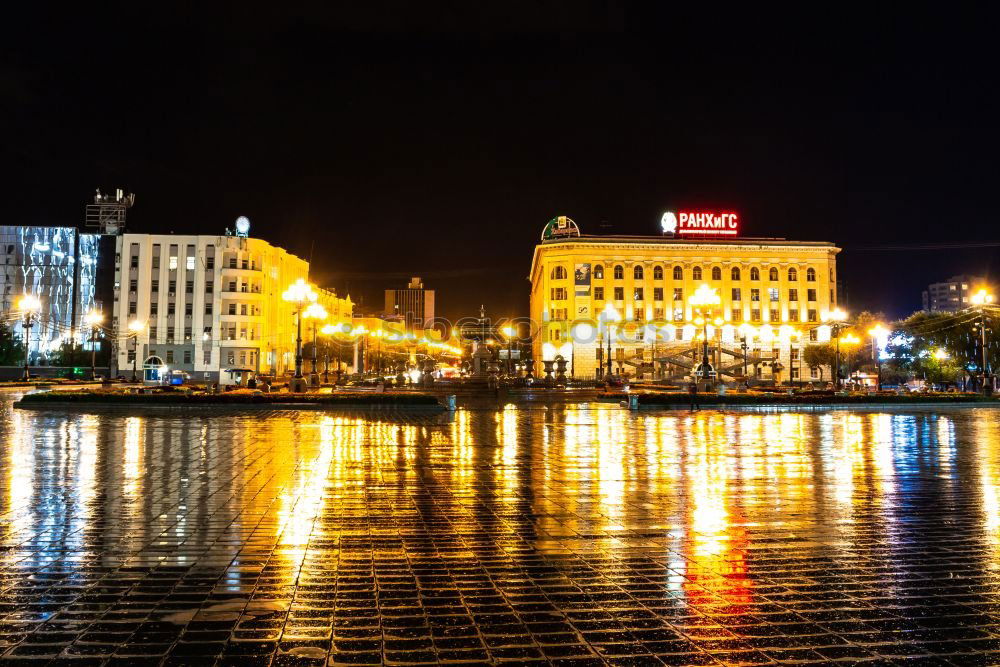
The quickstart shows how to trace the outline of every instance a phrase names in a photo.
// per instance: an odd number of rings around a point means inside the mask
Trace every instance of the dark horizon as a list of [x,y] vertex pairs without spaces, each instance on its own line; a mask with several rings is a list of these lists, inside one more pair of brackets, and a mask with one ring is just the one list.
[[295,17],[252,9],[206,10],[189,17],[124,6],[110,13],[85,8],[12,18],[9,24],[33,27],[12,33],[0,73],[8,193],[7,224],[78,225],[95,187],[128,189],[138,196],[128,227],[135,232],[220,233],[241,214],[252,219],[252,233],[313,261],[315,280],[377,308],[383,291],[417,274],[436,292],[439,315],[455,318],[477,312],[480,302],[497,317],[526,313],[531,252],[546,221],[559,214],[571,216],[585,233],[657,234],[660,214],[667,208],[724,208],[740,212],[747,235],[834,242],[844,249],[838,264],[848,308],[903,316],[919,308],[922,288],[955,274],[995,275],[998,248],[940,246],[996,242],[992,190],[997,174],[997,105],[988,17],[866,11],[865,15],[749,14],[709,18],[592,1],[564,10],[557,4],[455,8],[439,13],[407,6],[345,9],[316,6]]

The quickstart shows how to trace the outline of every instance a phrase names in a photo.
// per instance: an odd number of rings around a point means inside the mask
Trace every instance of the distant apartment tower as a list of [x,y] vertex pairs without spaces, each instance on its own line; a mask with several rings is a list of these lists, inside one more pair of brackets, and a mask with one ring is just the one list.
[[923,310],[933,312],[953,312],[969,307],[969,299],[982,282],[982,278],[966,275],[956,275],[945,281],[931,284],[922,294],[922,300]]
[[427,290],[419,277],[412,277],[406,288],[402,289],[385,289],[385,315],[389,317],[397,317],[402,319],[407,330],[421,330],[432,326],[434,318],[434,290]]

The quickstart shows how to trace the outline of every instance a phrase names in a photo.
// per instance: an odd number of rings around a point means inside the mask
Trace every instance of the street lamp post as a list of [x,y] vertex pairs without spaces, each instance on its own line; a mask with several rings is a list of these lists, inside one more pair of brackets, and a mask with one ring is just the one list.
[[312,352],[310,382],[318,385],[317,360],[317,347],[318,343],[317,330],[317,324],[327,318],[328,314],[324,307],[320,303],[309,303],[302,316],[312,321]]
[[507,374],[509,376],[513,375],[512,368],[512,341],[516,331],[516,327],[507,326],[502,329],[507,341],[507,350],[508,354],[506,366]]
[[[848,333],[847,335],[843,337],[843,344],[851,346],[861,343],[861,340],[852,333]],[[849,357],[849,367],[853,362],[853,352],[852,350]],[[853,369],[849,375],[853,382],[853,376],[854,374]],[[853,350],[853,347],[848,349]],[[838,342],[840,339],[838,336]]]
[[103,315],[97,311],[90,311],[85,315],[84,320],[90,327],[91,335],[90,339],[91,345],[91,380],[97,380],[96,367],[96,350],[97,334],[99,326],[103,320]]
[[881,391],[881,368],[878,350],[878,341],[888,330],[880,324],[875,324],[868,332],[871,338],[871,348],[873,360],[876,371],[876,391]]
[[847,316],[846,312],[839,308],[835,308],[834,310],[828,313],[825,319],[832,322],[831,327],[832,332],[835,336],[836,341],[835,356],[835,367],[834,371],[835,377],[835,387],[838,391],[841,387],[840,374],[840,331]]
[[979,306],[979,320],[980,330],[982,391],[986,394],[988,377],[987,372],[987,356],[986,337],[985,314],[986,306],[990,304],[994,301],[994,296],[983,287],[977,293],[972,296],[970,300],[973,305]]
[[[713,306],[718,306],[721,302],[721,298],[716,290],[703,282],[689,299],[689,303],[694,306],[699,315],[694,324],[700,324],[703,330],[702,361],[698,371],[706,381],[712,369],[708,356],[708,343],[707,330],[708,320]],[[716,326],[721,326],[722,322],[721,318],[717,318],[715,322]]]
[[[319,331],[329,339],[325,346],[324,365],[324,384],[329,383],[329,345],[337,331],[337,326],[331,324],[327,324]],[[338,346],[338,359],[337,380],[339,384],[340,373],[339,360],[340,358]]]
[[128,325],[129,335],[132,340],[132,355],[133,359],[132,368],[132,382],[134,383],[138,381],[137,369],[137,356],[138,339],[139,333],[143,331],[146,323],[138,320],[133,320]]
[[307,305],[313,303],[318,299],[316,294],[305,280],[300,278],[283,293],[282,299],[294,305],[296,317],[296,339],[295,372],[290,387],[291,391],[301,392],[305,390],[305,384],[302,373],[302,340],[301,333],[303,312]]
[[30,373],[29,366],[30,358],[29,354],[30,346],[30,331],[37,318],[41,305],[40,300],[32,295],[26,294],[18,301],[18,309],[22,312],[23,318],[24,345],[25,349],[23,377],[24,382],[30,380]]
[[612,349],[611,345],[613,336],[612,323],[620,320],[620,316],[616,309],[608,302],[603,313],[605,321],[605,337],[607,340],[607,375],[606,380],[609,381],[613,374],[612,361]]

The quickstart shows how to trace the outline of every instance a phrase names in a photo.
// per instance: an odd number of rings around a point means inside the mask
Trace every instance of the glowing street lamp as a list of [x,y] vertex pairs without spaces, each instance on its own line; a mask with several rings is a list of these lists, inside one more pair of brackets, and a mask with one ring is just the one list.
[[[713,288],[703,282],[689,299],[689,303],[695,308],[699,315],[695,322],[703,328],[703,357],[702,362],[697,372],[707,380],[712,369],[708,356],[708,347],[707,324],[713,307],[720,305],[721,298],[716,289]],[[716,318],[716,327],[722,324],[721,318]]]
[[132,382],[134,383],[138,381],[137,369],[137,356],[138,337],[141,332],[145,329],[146,323],[139,320],[132,320],[128,325],[129,336],[132,340],[133,363],[132,374]]
[[306,306],[316,301],[318,297],[309,284],[300,278],[285,290],[282,296],[283,300],[292,304],[295,310],[297,331],[296,338],[295,372],[292,385],[292,391],[302,391],[302,348],[301,329],[303,312]]
[[23,378],[24,382],[30,380],[29,364],[30,330],[36,320],[42,304],[36,296],[26,294],[19,299],[17,306],[18,310],[22,312],[25,352]]
[[840,332],[844,325],[843,323],[847,318],[847,313],[838,307],[826,314],[823,320],[831,322],[831,331],[835,336],[836,340],[835,367],[835,386],[838,391],[841,387],[840,366],[840,343],[841,341]]
[[982,358],[981,368],[982,384],[982,390],[986,394],[988,377],[987,372],[987,357],[985,315],[985,311],[987,306],[993,303],[994,299],[993,294],[989,293],[986,288],[981,288],[969,299],[972,304],[979,307],[979,317],[980,339]]
[[320,304],[315,302],[308,304],[301,316],[312,321],[313,344],[312,347],[312,361],[311,379],[318,379],[317,370],[317,328],[318,322],[325,320],[328,316],[326,309]]
[[889,331],[881,324],[876,324],[867,331],[871,339],[871,345],[872,355],[876,370],[876,391],[881,391],[881,368],[878,350],[878,343]]
[[507,359],[507,372],[508,376],[513,375],[512,368],[513,368],[512,349],[512,341],[517,332],[517,328],[510,326],[505,326],[501,331],[505,337],[507,342],[507,350],[508,354]]
[[101,312],[91,310],[84,317],[84,322],[90,326],[91,332],[90,340],[92,349],[91,362],[91,380],[97,380],[96,369],[96,352],[97,332],[100,325],[103,321],[103,316]]
[[611,378],[613,374],[611,346],[613,334],[612,323],[621,321],[621,316],[611,303],[608,303],[601,314],[605,323],[604,332],[603,334],[607,341],[607,380]]
[[[848,333],[843,337],[841,342],[845,345],[849,346],[853,346],[861,343],[861,339],[856,336],[852,333]],[[849,359],[853,359],[852,355]],[[852,371],[850,375],[853,375],[853,371]],[[840,341],[839,337],[837,341]],[[849,365],[852,363],[849,361]]]

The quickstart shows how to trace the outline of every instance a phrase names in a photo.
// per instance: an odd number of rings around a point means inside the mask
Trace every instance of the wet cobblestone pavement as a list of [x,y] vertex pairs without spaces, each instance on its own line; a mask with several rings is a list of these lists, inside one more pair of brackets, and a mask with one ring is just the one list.
[[0,405],[0,659],[4,664],[231,665],[492,664],[844,664],[957,665],[1000,664],[1000,411],[987,409],[870,412],[635,414],[607,406],[459,412],[452,419],[424,416],[396,419],[285,413],[245,416],[136,416],[14,412],[7,397]]

